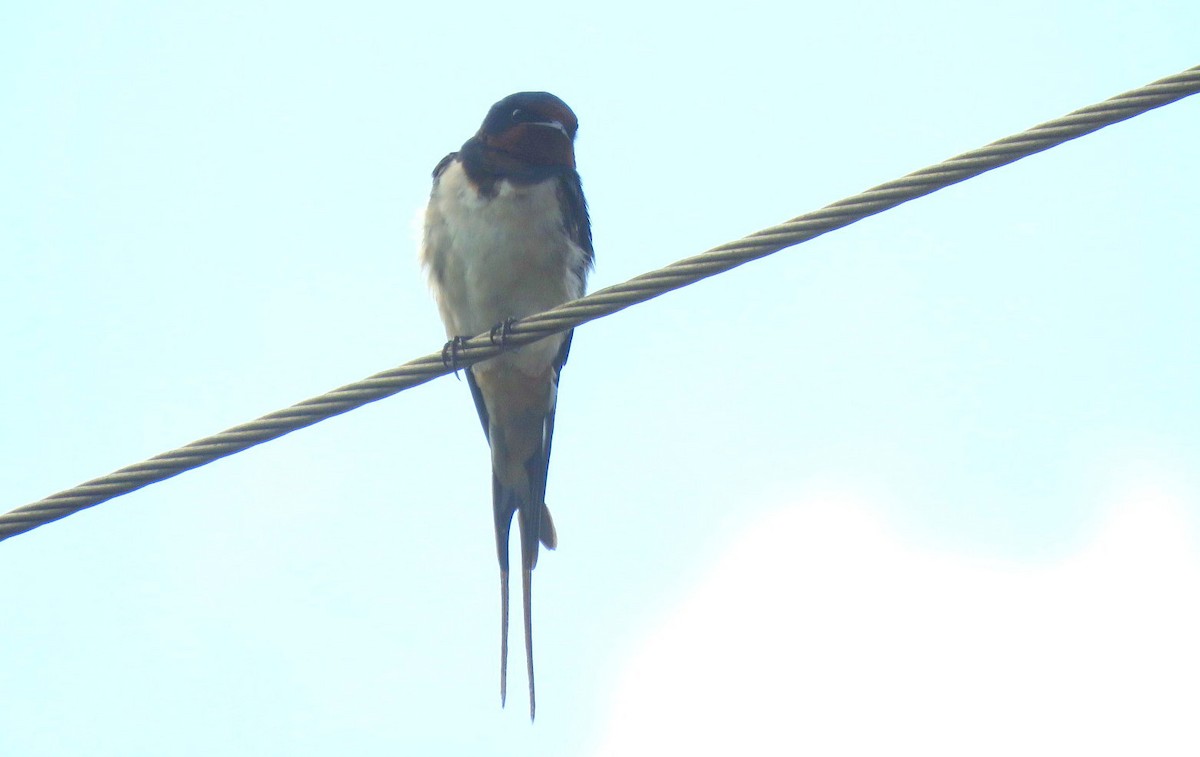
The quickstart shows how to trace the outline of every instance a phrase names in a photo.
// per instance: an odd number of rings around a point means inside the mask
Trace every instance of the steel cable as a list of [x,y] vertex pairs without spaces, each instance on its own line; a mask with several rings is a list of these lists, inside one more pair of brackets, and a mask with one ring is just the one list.
[[[455,365],[461,368],[567,329],[607,315],[808,240],[922,196],[1182,98],[1200,92],[1200,70],[1197,66],[920,170],[793,219],[546,311],[515,322],[503,341],[485,333],[465,341],[455,351]],[[0,515],[0,540],[25,532],[103,502],[418,385],[451,372],[440,351],[412,361],[108,474]]]

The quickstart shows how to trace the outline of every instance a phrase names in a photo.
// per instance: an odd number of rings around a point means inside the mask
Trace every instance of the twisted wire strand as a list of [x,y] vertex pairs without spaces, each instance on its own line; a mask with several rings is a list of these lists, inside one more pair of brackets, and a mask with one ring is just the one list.
[[938,190],[1185,97],[1200,92],[1200,70],[1197,66],[1087,107],[833,203],[825,207],[598,291],[585,297],[515,322],[503,341],[487,333],[464,341],[454,352],[453,367],[445,364],[443,352],[433,353],[361,380],[89,481],[0,515],[0,541],[101,503],[397,393],[488,358],[626,308],[824,234]]

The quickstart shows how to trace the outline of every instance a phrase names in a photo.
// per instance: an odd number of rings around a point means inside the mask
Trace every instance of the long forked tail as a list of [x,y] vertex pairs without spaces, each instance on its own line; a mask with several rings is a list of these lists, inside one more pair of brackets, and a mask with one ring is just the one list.
[[554,550],[557,541],[554,525],[545,503],[547,476],[554,427],[557,374],[557,365],[546,373],[543,381],[530,381],[529,375],[501,370],[478,374],[473,367],[466,374],[492,455],[493,479],[493,508],[497,553],[501,575],[501,693],[502,705],[506,702],[509,605],[509,540],[513,516],[518,515],[521,549],[523,609],[531,721],[536,713],[532,654],[531,591],[532,570],[536,566],[540,544]]
[[501,588],[501,622],[502,628],[500,674],[500,691],[502,708],[506,704],[508,640],[509,610],[508,570],[505,566],[500,572]]
[[535,717],[536,704],[533,661],[531,610],[531,590],[532,568],[522,568],[522,585],[524,612],[524,626],[529,692],[530,715],[531,723]]
[[530,711],[531,720],[535,718],[536,708],[535,682],[533,662],[531,599],[532,571],[536,564],[539,544],[553,550],[557,545],[556,531],[548,509],[543,503],[533,517],[526,517],[526,509],[507,505],[517,498],[512,496],[515,492],[506,489],[494,478],[494,486],[497,545],[501,571],[501,696],[502,706],[506,703],[509,612],[509,589],[508,538],[512,516],[519,512],[518,520],[522,549],[522,579],[523,625],[529,687]]

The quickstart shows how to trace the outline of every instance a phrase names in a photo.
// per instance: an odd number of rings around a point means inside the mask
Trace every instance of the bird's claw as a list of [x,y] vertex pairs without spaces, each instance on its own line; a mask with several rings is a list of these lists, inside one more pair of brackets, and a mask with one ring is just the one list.
[[510,317],[492,327],[489,333],[490,342],[494,345],[498,344],[502,346],[506,344],[512,331],[512,327],[518,319]]
[[459,378],[458,373],[458,354],[463,348],[468,337],[456,336],[445,343],[442,352],[442,360],[444,367],[449,368],[453,370],[456,378]]

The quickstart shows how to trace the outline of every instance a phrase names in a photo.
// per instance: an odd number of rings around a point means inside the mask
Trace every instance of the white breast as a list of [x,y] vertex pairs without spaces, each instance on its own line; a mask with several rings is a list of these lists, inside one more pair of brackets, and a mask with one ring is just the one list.
[[[518,318],[538,312],[583,295],[584,283],[576,272],[582,270],[585,253],[565,235],[555,179],[522,187],[503,180],[497,183],[496,197],[482,197],[468,179],[461,163],[453,161],[436,182],[426,211],[425,232],[421,253],[449,337],[478,335],[508,318]],[[522,349],[515,360],[535,373],[555,358],[561,340],[559,336]]]

